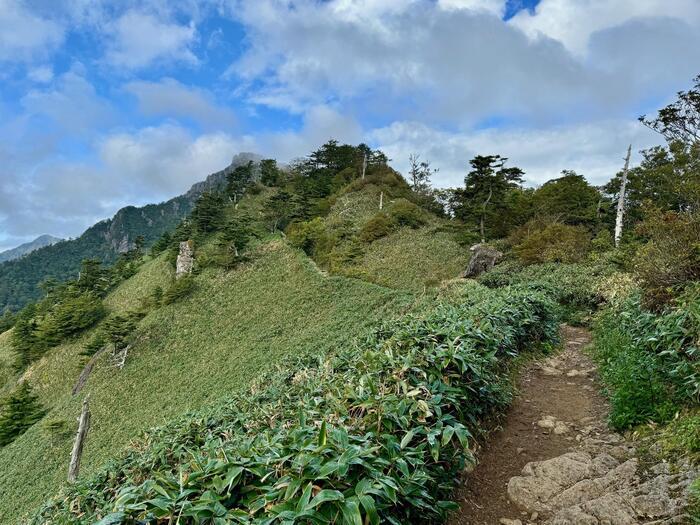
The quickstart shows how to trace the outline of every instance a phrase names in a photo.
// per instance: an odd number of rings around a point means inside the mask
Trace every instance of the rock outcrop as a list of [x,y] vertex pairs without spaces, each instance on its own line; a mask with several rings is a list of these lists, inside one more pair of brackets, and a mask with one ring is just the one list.
[[640,523],[666,524],[686,522],[687,516],[683,513],[689,497],[689,487],[698,474],[695,468],[683,468],[681,473],[672,474],[669,464],[663,462],[649,469],[643,469],[635,455],[635,450],[618,434],[610,434],[600,437],[584,437],[581,451],[572,452],[547,460],[528,463],[524,468],[521,476],[513,477],[508,484],[508,497],[526,512],[535,513],[545,518],[545,525],[632,525]]
[[472,246],[470,249],[472,255],[467,268],[461,277],[468,278],[473,278],[489,270],[503,257],[503,253],[485,244],[481,243]]
[[190,240],[179,243],[179,252],[176,263],[176,279],[191,273],[194,265],[194,257],[193,242]]

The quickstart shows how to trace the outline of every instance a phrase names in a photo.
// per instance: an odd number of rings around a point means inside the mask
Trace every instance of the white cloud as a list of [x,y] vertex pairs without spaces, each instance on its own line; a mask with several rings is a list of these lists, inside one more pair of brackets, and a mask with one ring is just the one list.
[[182,117],[191,119],[196,121],[206,128],[216,128],[231,129],[235,124],[235,117],[232,110],[226,107],[218,105],[211,94],[203,89],[185,85],[171,78],[163,78],[159,82],[135,81],[127,84],[124,88],[138,99],[140,111],[146,115],[159,116]]
[[505,11],[505,0],[438,0],[438,5],[444,9],[458,9],[481,10],[495,14],[502,18]]
[[[276,0],[242,1],[232,13],[245,25],[250,44],[243,56],[232,65],[228,72],[248,84],[249,101],[299,113],[314,105],[332,103],[351,109],[365,117],[378,117],[384,120],[419,120],[434,125],[465,126],[500,118],[510,122],[559,123],[606,117],[633,117],[648,100],[650,90],[667,93],[683,88],[697,71],[696,51],[700,46],[700,21],[691,14],[700,9],[700,2],[685,19],[669,17],[638,18],[654,9],[603,9],[607,5],[618,3],[599,0],[571,0],[571,24],[582,24],[586,42],[594,42],[585,58],[575,54],[566,46],[578,37],[557,31],[555,21],[547,34],[549,12],[556,12],[554,0],[543,6],[534,17],[522,11],[515,22],[505,23],[488,8],[502,7],[503,2],[444,0],[439,4],[425,0],[394,2],[336,0],[320,3],[313,0],[299,0],[293,3]],[[588,16],[576,6],[592,5]],[[544,30],[527,28],[530,20]],[[686,5],[693,0],[678,0],[677,5]],[[675,7],[668,12],[679,13],[683,10]]]
[[64,28],[56,22],[36,16],[24,7],[20,2],[13,0],[0,0],[0,61],[14,62],[19,61],[28,61],[38,56],[43,56],[49,54],[53,48],[61,43],[64,37]]
[[590,36],[595,32],[617,26],[636,18],[674,18],[696,24],[700,18],[700,2],[695,0],[541,0],[532,16],[526,10],[519,12],[509,23],[521,29],[532,38],[543,36],[561,41],[569,50],[579,55],[585,54]]
[[27,74],[29,79],[37,83],[48,83],[53,79],[54,75],[53,70],[51,66],[41,66],[30,69]]
[[165,22],[153,15],[134,10],[128,10],[115,21],[109,24],[107,28],[111,38],[106,55],[106,59],[109,64],[122,68],[131,69],[140,69],[151,65],[156,62],[182,62],[195,65],[199,60],[190,49],[196,38],[196,31],[193,21],[188,25]]
[[[125,204],[131,199],[141,203],[171,197],[184,192],[195,182],[202,180],[208,174],[222,169],[229,164],[233,155],[238,152],[249,149],[250,144],[244,139],[239,141],[227,133],[210,133],[193,137],[191,133],[179,125],[167,123],[160,126],[144,128],[135,132],[111,134],[102,140],[99,145],[99,155],[103,165],[103,173],[119,177],[117,182],[120,193],[120,201]],[[99,195],[108,195],[102,191]]]
[[286,162],[309,153],[332,138],[342,143],[359,144],[363,138],[363,131],[355,119],[347,115],[342,114],[329,106],[319,105],[311,108],[305,113],[301,129],[297,131],[278,132],[260,135],[256,139],[255,144],[251,145],[252,149]]
[[470,132],[447,132],[416,122],[396,122],[389,126],[372,131],[368,136],[393,160],[392,165],[405,173],[408,167],[408,156],[412,153],[419,153],[423,159],[432,160],[432,165],[440,170],[433,182],[442,187],[462,185],[470,159],[477,155],[499,154],[510,159],[509,164],[521,167],[526,173],[526,180],[529,185],[537,185],[558,176],[562,169],[572,169],[586,176],[591,183],[599,185],[609,181],[622,167],[622,160],[628,144],[632,143],[634,152],[658,143],[658,137],[647,129],[629,121],[608,120],[578,125],[555,126],[545,129],[534,129],[486,130]]
[[30,90],[20,101],[29,116],[46,118],[61,128],[77,133],[93,130],[98,125],[103,126],[113,122],[115,116],[110,104],[107,100],[98,95],[93,85],[80,74],[80,66],[60,76],[52,87],[41,90]]

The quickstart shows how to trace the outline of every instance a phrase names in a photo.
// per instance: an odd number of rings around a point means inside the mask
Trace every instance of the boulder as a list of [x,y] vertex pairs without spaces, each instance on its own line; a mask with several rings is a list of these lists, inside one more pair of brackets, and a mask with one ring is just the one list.
[[503,253],[485,244],[481,243],[472,246],[470,249],[472,256],[466,269],[462,276],[465,278],[473,278],[489,270],[503,257]]
[[179,252],[176,263],[176,279],[191,273],[194,265],[194,257],[193,242],[190,240],[179,243]]

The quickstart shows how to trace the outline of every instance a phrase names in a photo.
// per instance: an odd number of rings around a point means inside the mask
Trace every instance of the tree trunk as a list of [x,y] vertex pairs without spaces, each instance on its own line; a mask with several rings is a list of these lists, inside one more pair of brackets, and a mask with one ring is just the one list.
[[84,442],[86,438],[90,425],[90,414],[88,402],[89,396],[84,399],[81,414],[79,420],[78,418],[79,424],[78,430],[72,451],[70,464],[68,474],[68,481],[72,483],[76,481],[79,473],[81,456],[83,451]]
[[491,187],[489,190],[489,194],[486,200],[484,201],[482,211],[480,222],[481,243],[485,243],[485,225],[484,227],[486,209],[492,197],[493,191]]
[[382,210],[383,208],[383,190],[380,194],[380,197],[379,210]]
[[626,189],[631,151],[631,146],[630,144],[625,161],[625,165],[622,174],[622,178],[619,196],[618,200],[614,238],[615,247],[618,248],[620,243],[622,232],[623,222],[625,207]]
[[367,157],[366,152],[363,156],[362,175],[362,179],[366,179],[365,178],[367,163]]

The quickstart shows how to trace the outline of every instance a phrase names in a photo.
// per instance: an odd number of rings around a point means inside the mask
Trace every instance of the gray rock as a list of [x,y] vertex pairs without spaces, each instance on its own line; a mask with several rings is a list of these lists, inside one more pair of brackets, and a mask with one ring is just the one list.
[[194,257],[193,242],[190,240],[179,243],[179,252],[176,263],[176,279],[191,273],[194,265]]
[[462,276],[465,278],[473,278],[489,270],[503,257],[503,253],[485,244],[481,243],[472,246],[470,249],[472,256],[466,269]]

